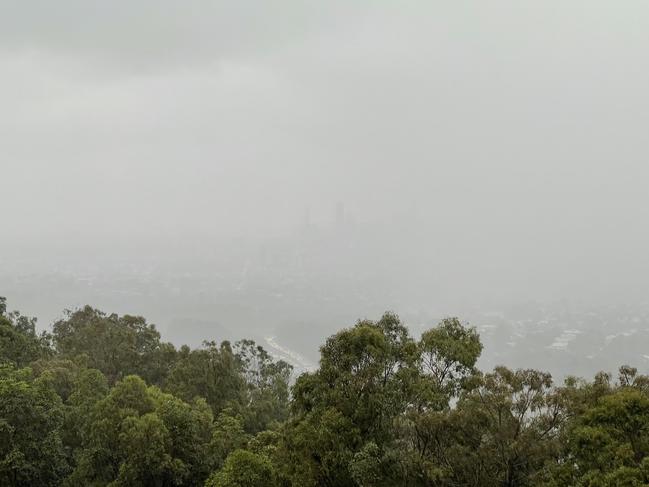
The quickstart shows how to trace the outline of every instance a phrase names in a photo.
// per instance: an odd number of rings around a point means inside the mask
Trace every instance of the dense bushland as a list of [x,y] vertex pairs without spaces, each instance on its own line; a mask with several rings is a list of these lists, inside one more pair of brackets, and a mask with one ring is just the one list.
[[159,332],[142,317],[109,315],[88,307],[69,312],[46,333],[36,333],[35,320],[7,310],[4,298],[0,298],[0,485],[15,486],[276,486],[386,487],[391,486],[649,486],[649,378],[628,367],[622,367],[616,380],[604,372],[589,381],[571,378],[558,385],[543,371],[500,368],[484,373],[474,367],[483,347],[475,330],[450,317],[414,339],[396,315],[387,313],[377,321],[361,321],[329,338],[322,347],[319,369],[293,378],[290,364],[273,359],[264,349],[248,339],[233,343],[205,342],[201,348],[177,347],[161,340]]

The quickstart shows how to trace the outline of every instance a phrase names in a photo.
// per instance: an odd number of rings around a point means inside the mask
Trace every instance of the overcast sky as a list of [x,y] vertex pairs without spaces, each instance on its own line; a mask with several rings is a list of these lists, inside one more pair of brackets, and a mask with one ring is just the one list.
[[643,1],[340,1],[0,0],[0,161],[2,244],[30,248],[79,239],[152,238],[173,234],[227,236],[275,234],[299,222],[308,207],[315,222],[327,222],[339,200],[361,221],[373,222],[437,244],[435,259],[427,258],[425,244],[417,247],[427,265],[456,265],[458,273],[486,285],[497,276],[518,292],[530,282],[529,294],[560,289],[563,294],[586,290],[642,296],[649,283],[649,136],[649,4]]

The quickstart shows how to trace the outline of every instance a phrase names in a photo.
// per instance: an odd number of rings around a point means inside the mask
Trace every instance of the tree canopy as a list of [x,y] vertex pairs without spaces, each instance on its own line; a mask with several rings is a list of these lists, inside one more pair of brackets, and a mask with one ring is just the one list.
[[548,373],[530,369],[513,370],[503,366],[484,372],[475,367],[483,348],[476,330],[455,318],[448,318],[414,338],[396,314],[386,313],[376,321],[362,320],[328,338],[321,348],[319,368],[293,378],[292,368],[247,338],[235,343],[207,341],[197,349],[163,342],[157,330],[142,317],[107,314],[88,306],[71,312],[53,325],[51,333],[36,331],[36,320],[7,310],[6,300],[0,297],[0,486],[95,486],[316,487],[461,486],[484,487],[571,486],[612,487],[649,485],[649,378],[631,367],[621,366],[617,380],[602,372],[589,381],[571,377],[556,385]]

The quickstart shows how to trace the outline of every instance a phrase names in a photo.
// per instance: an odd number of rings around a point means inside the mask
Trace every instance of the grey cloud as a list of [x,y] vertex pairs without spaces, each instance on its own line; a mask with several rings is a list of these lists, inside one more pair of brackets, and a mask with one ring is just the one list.
[[1,133],[3,194],[12,209],[3,215],[8,242],[66,243],[74,234],[92,244],[113,239],[157,240],[180,234],[187,237],[247,235],[257,240],[292,230],[309,207],[313,221],[329,225],[335,203],[342,200],[359,224],[375,229],[363,240],[369,254],[404,263],[400,279],[416,276],[425,288],[435,276],[459,296],[498,290],[502,295],[594,295],[611,287],[641,294],[649,265],[646,255],[647,181],[648,68],[644,60],[648,36],[647,6],[639,1],[614,6],[609,2],[317,2],[85,1],[33,2],[0,0]]
[[357,10],[353,7],[342,8],[345,3],[336,1],[327,3],[294,1],[270,2],[255,0],[236,2],[226,1],[192,0],[179,2],[170,0],[143,0],[108,2],[97,0],[63,0],[59,2],[4,0],[0,4],[0,45],[10,48],[42,50],[64,53],[84,58],[85,62],[108,63],[112,66],[136,72],[146,72],[178,66],[191,66],[201,62],[217,62],[224,58],[258,55],[292,42],[298,42],[303,38],[339,23],[343,23]]

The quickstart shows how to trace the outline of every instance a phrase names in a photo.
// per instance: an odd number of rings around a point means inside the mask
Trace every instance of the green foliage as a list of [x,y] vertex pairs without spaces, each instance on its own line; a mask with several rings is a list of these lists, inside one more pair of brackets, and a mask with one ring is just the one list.
[[387,313],[377,322],[361,321],[354,327],[340,332],[327,340],[321,351],[321,365],[319,371],[299,377],[293,389],[294,398],[293,403],[294,418],[287,426],[284,441],[277,454],[283,456],[281,474],[292,480],[294,484],[311,485],[355,485],[354,477],[367,466],[367,460],[362,464],[356,455],[366,443],[372,442],[379,448],[387,448],[395,442],[393,423],[409,406],[415,393],[418,371],[418,347],[396,315]]
[[[649,484],[649,397],[643,388],[630,385],[622,385],[618,389],[596,399],[593,404],[580,415],[574,418],[565,431],[565,451],[562,456],[570,458],[570,462],[554,467],[553,478],[571,482],[576,485],[609,486],[640,486]],[[630,384],[623,380],[622,384]]]
[[211,476],[205,484],[206,487],[272,487],[275,483],[272,465],[268,459],[261,455],[243,450],[237,450],[229,455],[222,469]]
[[227,409],[243,418],[243,423],[247,432],[252,433],[264,430],[274,423],[285,420],[288,416],[289,384],[292,367],[283,361],[274,361],[264,349],[250,340],[245,340],[235,344],[234,349],[227,340],[219,345],[215,342],[204,342],[203,347],[194,351],[185,346],[179,350],[177,359],[164,385],[166,390],[187,401],[197,397],[204,397],[216,415]]
[[22,368],[31,362],[50,355],[51,351],[49,342],[50,338],[47,333],[43,333],[39,336],[36,332],[36,319],[27,317],[16,311],[9,313],[6,312],[6,302],[5,298],[0,297],[0,363],[10,363]]
[[72,312],[68,310],[66,318],[58,321],[53,326],[53,340],[56,351],[60,357],[85,362],[88,367],[95,368],[103,372],[111,384],[130,374],[138,374],[151,384],[159,384],[164,380],[173,361],[175,353],[173,346],[161,342],[159,334],[153,325],[147,324],[145,318],[127,315],[121,317],[115,314],[109,315],[88,306]]
[[301,420],[295,420],[287,425],[276,456],[280,477],[292,485],[314,486],[319,485],[353,485],[353,481],[348,467],[362,439],[358,428],[354,426],[352,420],[334,408],[312,412]]
[[382,484],[385,477],[381,470],[381,465],[382,461],[379,447],[373,442],[369,442],[355,454],[350,464],[350,471],[353,479],[359,487],[374,487]]
[[161,341],[157,330],[140,317],[108,315],[86,306],[54,324],[52,349],[49,334],[36,334],[35,320],[6,311],[6,301],[0,297],[0,486],[171,486],[382,487],[403,486],[612,487],[649,485],[649,378],[626,366],[621,368],[616,383],[609,374],[600,373],[590,382],[570,377],[556,387],[548,374],[534,370],[511,370],[503,366],[483,374],[475,368],[482,349],[478,333],[455,318],[446,319],[414,340],[396,315],[388,312],[377,321],[365,320],[330,337],[322,347],[319,370],[299,376],[290,389],[292,368],[285,362],[276,360],[251,340],[229,343],[206,342],[200,349],[176,348]]
[[298,381],[294,390],[297,404],[303,403],[305,412],[312,408],[334,408],[352,421],[362,434],[380,441],[395,415],[404,410],[408,400],[409,380],[413,375],[416,358],[416,345],[395,315],[386,314],[376,323],[368,321],[359,322],[355,327],[341,332],[328,339],[321,351],[321,367],[312,380],[308,378]]
[[416,485],[439,478],[440,469],[429,455],[441,424],[448,424],[447,414],[450,402],[476,373],[474,366],[482,348],[476,330],[464,326],[456,319],[446,319],[435,328],[424,333],[419,343],[414,341],[396,315],[387,312],[378,322],[364,321],[331,337],[321,349],[321,367],[316,373],[303,375],[297,380],[293,390],[294,419],[288,423],[285,442],[277,453],[289,458],[282,461],[282,473],[296,484],[322,485],[394,485],[407,479],[408,484]]
[[58,485],[69,468],[65,458],[61,435],[61,429],[63,425],[63,414],[61,400],[47,382],[33,379],[29,369],[16,370],[8,366],[1,366],[0,371],[0,485],[15,486],[51,486]]
[[203,348],[192,350],[185,346],[179,350],[177,359],[164,385],[165,390],[184,400],[189,401],[196,397],[204,397],[216,415],[228,407],[238,412],[240,404],[245,403],[245,379],[240,373],[239,365],[229,342],[224,342],[218,345],[214,342],[205,342]]
[[423,333],[418,345],[419,349],[419,365],[422,376],[419,382],[419,396],[426,408],[442,409],[448,405],[448,401],[459,392],[463,384],[474,372],[474,366],[482,350],[482,345],[475,329],[464,327],[457,318],[446,318],[438,326]]
[[146,486],[169,485],[199,485],[211,469],[208,454],[212,425],[212,415],[204,401],[188,404],[154,387],[148,387],[138,376],[129,376],[116,384],[105,398],[97,402],[91,411],[77,467],[68,481],[68,485],[139,485]]
[[275,423],[285,421],[288,417],[289,390],[292,371],[292,366],[281,360],[275,361],[262,347],[257,345],[251,340],[243,340],[236,343],[234,349],[240,371],[245,378],[245,403],[249,406],[243,409],[246,430],[252,433],[262,431]]
[[[465,482],[473,478],[481,478],[483,484],[502,485],[536,485],[533,481],[534,474],[541,468],[546,459],[554,457],[557,448],[556,439],[563,416],[560,402],[551,393],[552,380],[548,374],[532,370],[510,370],[504,367],[497,367],[494,372],[481,377],[475,387],[462,396],[453,415],[451,425],[459,423],[461,435],[456,437],[454,446],[461,452],[458,461],[450,463],[449,478]],[[438,456],[444,453],[437,451]]]
[[243,423],[243,419],[239,416],[234,416],[231,410],[226,410],[219,414],[214,424],[213,434],[210,444],[210,452],[214,460],[214,465],[217,469],[222,467],[228,455],[235,450],[245,448],[248,442],[249,437],[244,430]]

